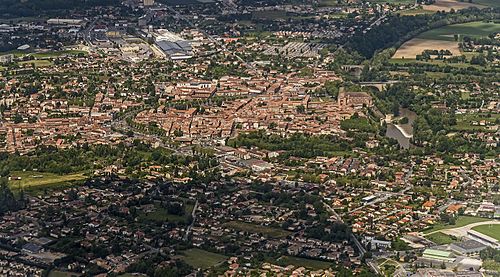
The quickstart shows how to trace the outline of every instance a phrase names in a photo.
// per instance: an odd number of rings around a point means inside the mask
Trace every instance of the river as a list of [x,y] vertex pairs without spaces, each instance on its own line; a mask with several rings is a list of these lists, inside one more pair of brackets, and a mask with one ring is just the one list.
[[388,123],[386,132],[385,136],[391,138],[396,139],[401,148],[408,149],[411,145],[410,140],[413,136],[413,128],[412,126],[417,116],[417,114],[407,109],[400,109],[400,117],[407,117],[409,121],[407,124],[398,124]]

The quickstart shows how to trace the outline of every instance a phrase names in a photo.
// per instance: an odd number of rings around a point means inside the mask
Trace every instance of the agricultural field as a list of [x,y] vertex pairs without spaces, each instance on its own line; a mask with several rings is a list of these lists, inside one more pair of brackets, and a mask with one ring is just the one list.
[[477,37],[483,37],[495,32],[500,32],[500,24],[491,22],[472,22],[468,23],[449,25],[427,31],[412,39],[404,43],[396,52],[391,59],[405,59],[415,59],[416,55],[420,55],[425,50],[449,50],[454,55],[462,55],[458,43],[455,39],[456,34],[458,40],[464,36]]
[[472,0],[472,3],[481,5],[491,7],[496,8],[500,7],[500,1],[496,0]]
[[[423,5],[423,9],[436,12],[439,11],[444,11],[448,12],[452,9],[457,10],[465,9],[471,7],[483,8],[487,8],[487,6],[482,5],[474,3],[469,3],[466,1],[462,2],[455,0],[436,0],[434,4],[430,5]],[[472,1],[475,2],[477,1]]]
[[500,23],[488,22],[468,22],[470,23],[457,24],[449,25],[427,31],[419,35],[418,38],[422,39],[446,41],[455,42],[454,34],[458,35],[461,37],[465,36],[476,37],[484,37],[492,33],[496,32],[500,32]]
[[241,231],[253,233],[261,233],[266,236],[273,238],[282,238],[287,236],[291,233],[287,231],[279,228],[276,228],[258,225],[253,224],[239,221],[231,221],[224,224],[225,227]]
[[[40,172],[34,171],[17,171],[11,173],[11,180],[9,180],[9,185],[13,191],[21,189],[28,190],[40,189],[46,187],[50,187],[56,185],[61,185],[75,181],[83,180],[87,178],[83,173],[68,174],[64,175],[59,175],[51,173]],[[17,178],[21,178],[18,181]]]
[[437,232],[427,236],[426,238],[435,243],[439,245],[448,244],[452,243],[458,240],[455,238],[449,235],[445,234],[441,232]]
[[473,230],[483,234],[491,237],[495,239],[500,240],[500,224],[484,224],[486,225],[482,225],[474,227],[471,229]]
[[414,38],[404,43],[396,52],[392,58],[395,59],[414,59],[418,55],[419,55],[425,50],[432,50],[434,49],[439,50],[443,50],[447,49],[451,51],[452,55],[460,55],[460,50],[457,42],[446,41],[440,40],[434,40],[428,39]]
[[195,268],[206,269],[221,263],[225,261],[229,257],[219,254],[210,252],[200,249],[195,248],[191,248],[182,252],[181,260],[182,259],[188,264]]

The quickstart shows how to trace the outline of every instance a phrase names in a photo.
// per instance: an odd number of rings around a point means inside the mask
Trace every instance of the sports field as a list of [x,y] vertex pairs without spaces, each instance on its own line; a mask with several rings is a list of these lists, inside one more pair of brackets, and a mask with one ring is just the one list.
[[474,227],[471,229],[473,230],[493,238],[499,240],[500,242],[500,224],[484,224],[486,225],[482,225]]

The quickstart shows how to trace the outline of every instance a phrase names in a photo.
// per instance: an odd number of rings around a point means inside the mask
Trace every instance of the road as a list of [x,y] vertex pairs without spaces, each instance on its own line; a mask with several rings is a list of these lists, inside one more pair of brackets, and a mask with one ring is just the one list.
[[[399,196],[403,195],[408,191],[413,188],[413,185],[409,184],[409,185],[405,187],[402,191],[398,192],[399,193],[386,192],[385,191],[386,195],[380,198],[378,198],[371,202],[365,204],[359,207],[349,211],[343,214],[343,216],[346,215],[350,214],[356,211],[363,209],[368,206],[372,206],[378,203],[383,202],[394,196]],[[412,166],[405,176],[404,179],[404,183],[407,184],[409,179],[413,172],[413,166]]]
[[186,232],[183,239],[185,241],[187,241],[189,237],[189,235],[193,226],[194,226],[196,219],[196,212],[198,205],[198,200],[196,200],[196,202],[193,208],[192,215],[192,220],[191,224],[187,227]]
[[[362,256],[367,253],[367,251],[364,247],[359,241],[355,235],[351,233],[351,238],[354,243],[360,254],[360,256]],[[324,202],[323,203],[323,204],[327,209],[339,222],[344,223],[343,219],[341,217],[331,206]],[[376,273],[380,275],[382,274],[378,267],[371,261],[367,260],[366,262]]]

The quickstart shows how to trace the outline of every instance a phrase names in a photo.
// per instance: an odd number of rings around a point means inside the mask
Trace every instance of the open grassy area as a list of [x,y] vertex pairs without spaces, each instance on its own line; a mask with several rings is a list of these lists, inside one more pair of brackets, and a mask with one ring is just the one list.
[[220,254],[214,253],[199,249],[195,248],[192,248],[182,252],[181,259],[185,261],[185,262],[195,268],[199,268],[206,269],[216,265],[225,261],[228,257]]
[[[462,114],[456,116],[457,124],[453,126],[453,130],[460,131],[487,131],[488,126],[484,126],[476,124],[482,121],[485,121],[486,125],[492,125],[496,123],[500,118],[500,114],[473,113],[474,114]],[[470,98],[470,95],[461,95],[462,98],[466,97]]]
[[500,241],[500,224],[487,224],[478,226],[472,228],[473,230],[483,234],[491,237]]
[[75,181],[83,180],[87,178],[83,173],[79,173],[59,175],[51,173],[40,172],[34,171],[17,171],[11,173],[10,177],[20,177],[20,180],[14,180],[15,178],[9,181],[9,185],[14,191],[21,188],[25,190],[30,191],[47,187],[51,187],[55,185],[61,185],[68,184]]
[[289,256],[282,256],[277,260],[279,264],[285,266],[289,265],[293,265],[297,267],[303,267],[314,270],[326,269],[331,267],[332,263],[329,262],[310,259],[297,257]]
[[441,232],[437,232],[427,236],[426,238],[435,243],[440,245],[454,243],[456,240],[457,239],[449,235],[445,234]]
[[140,213],[138,217],[140,221],[147,221],[164,222],[168,222],[187,223],[188,217],[192,212],[194,206],[189,204],[185,205],[184,215],[169,214],[167,210],[158,204],[155,205],[155,210],[151,212],[147,213]]
[[429,234],[429,233],[445,229],[449,229],[461,227],[465,226],[472,223],[488,221],[489,219],[485,218],[469,216],[459,216],[457,220],[455,225],[451,225],[443,223],[438,223],[434,225],[433,226],[433,227],[422,232],[425,234]]
[[282,238],[287,236],[292,233],[288,231],[279,228],[275,228],[264,226],[249,223],[238,221],[231,221],[224,224],[225,227],[241,231],[252,233],[260,233],[266,236],[273,238]]
[[461,36],[478,37],[483,37],[495,32],[500,32],[500,24],[491,22],[486,23],[484,22],[471,22],[469,23],[457,24],[449,25],[427,31],[417,36],[417,38],[433,40],[455,41],[454,36],[456,34]]
[[44,67],[51,66],[53,64],[52,62],[48,60],[41,59],[39,60],[31,60],[18,62],[18,64],[22,65],[27,64],[33,64],[37,67]]

